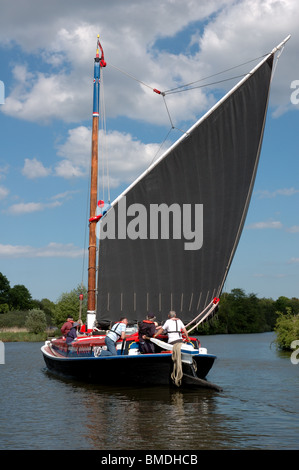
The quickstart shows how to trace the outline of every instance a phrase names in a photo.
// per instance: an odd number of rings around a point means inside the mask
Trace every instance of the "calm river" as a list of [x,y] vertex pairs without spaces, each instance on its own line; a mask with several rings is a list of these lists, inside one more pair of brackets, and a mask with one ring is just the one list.
[[272,450],[299,449],[299,365],[292,365],[289,354],[280,354],[272,343],[275,337],[273,333],[247,335],[226,335],[201,337],[202,345],[218,357],[208,377],[210,381],[222,387],[224,392],[203,389],[184,391],[165,388],[117,388],[94,386],[56,378],[47,372],[40,349],[41,343],[5,343],[5,364],[0,364],[0,449],[15,450],[56,450],[65,449],[106,450],[248,450],[257,449]]

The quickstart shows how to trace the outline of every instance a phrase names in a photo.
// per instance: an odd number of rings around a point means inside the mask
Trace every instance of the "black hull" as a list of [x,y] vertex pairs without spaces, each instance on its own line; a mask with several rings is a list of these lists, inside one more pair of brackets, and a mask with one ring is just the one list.
[[[151,386],[156,385],[172,385],[171,374],[173,370],[172,354],[154,354],[130,356],[97,357],[67,358],[54,356],[42,348],[43,355],[47,368],[53,373],[92,383],[122,386],[127,385]],[[196,373],[192,364],[181,363],[184,375],[182,381],[183,385],[194,385],[199,386],[198,379],[204,379],[213,365],[216,358],[214,355],[205,355],[193,356],[196,363]]]

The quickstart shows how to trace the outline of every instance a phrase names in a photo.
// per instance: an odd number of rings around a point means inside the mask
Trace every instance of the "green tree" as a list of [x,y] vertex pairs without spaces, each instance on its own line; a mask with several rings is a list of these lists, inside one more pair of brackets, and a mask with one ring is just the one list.
[[283,313],[287,313],[287,310],[289,307],[294,314],[296,312],[293,312],[293,308],[292,301],[288,298],[284,296],[280,296],[275,302],[276,310]]
[[14,287],[10,289],[8,297],[9,310],[29,310],[32,306],[32,298],[30,293],[28,289],[23,285],[15,285]]
[[290,307],[286,307],[286,313],[282,312],[277,312],[278,316],[275,327],[275,331],[277,335],[276,342],[279,348],[285,350],[290,350],[292,341],[299,339],[299,315],[293,315]]
[[292,312],[294,315],[299,314],[299,299],[292,297],[294,298],[290,299],[290,306],[292,310]]
[[55,303],[46,298],[43,298],[40,302],[40,309],[44,311],[46,315],[47,320],[47,324],[50,325],[55,324],[55,315],[56,307]]
[[45,332],[46,326],[46,317],[45,313],[41,310],[35,309],[31,310],[30,310],[26,319],[25,325],[29,332],[36,334]]
[[55,324],[59,327],[65,322],[68,317],[72,317],[77,320],[79,317],[80,301],[79,297],[82,292],[84,298],[82,312],[82,317],[83,323],[86,319],[86,312],[87,308],[86,299],[86,288],[83,288],[83,292],[81,286],[79,286],[68,293],[63,293],[58,300],[55,311],[54,316],[55,320]]
[[277,317],[275,302],[273,299],[271,299],[263,298],[259,300],[260,311],[265,323],[264,322],[264,327],[265,331],[273,331],[274,329]]
[[10,284],[6,276],[1,273],[0,274],[0,313],[2,313],[8,310],[8,301],[10,289]]
[[271,299],[258,299],[256,294],[251,293],[246,295],[244,289],[234,289],[229,293],[222,293],[219,308],[217,315],[203,325],[199,327],[198,332],[201,334],[220,334],[251,333],[255,333],[273,330],[276,321],[275,302]]

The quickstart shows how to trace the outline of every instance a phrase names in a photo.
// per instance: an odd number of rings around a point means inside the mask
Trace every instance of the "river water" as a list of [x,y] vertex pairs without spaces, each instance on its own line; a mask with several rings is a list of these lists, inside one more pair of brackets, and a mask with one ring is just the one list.
[[89,385],[54,377],[46,370],[39,343],[5,343],[5,363],[0,365],[0,450],[59,450],[63,449],[102,450],[167,450],[171,451],[194,450],[251,450],[255,449],[272,450],[299,450],[299,365],[292,364],[289,354],[278,352],[273,343],[275,336],[272,332],[262,334],[209,336],[200,338],[203,347],[207,347],[209,352],[217,355],[217,359],[207,379],[223,388],[222,392],[204,389],[182,391],[178,389],[172,390],[167,387],[151,388],[117,388]]

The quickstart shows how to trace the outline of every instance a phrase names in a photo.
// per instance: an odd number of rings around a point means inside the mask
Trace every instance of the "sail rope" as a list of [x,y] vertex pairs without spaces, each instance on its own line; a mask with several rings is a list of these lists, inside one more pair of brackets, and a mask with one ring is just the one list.
[[[109,64],[111,67],[130,78],[148,88],[159,95],[166,96],[164,95],[173,93],[182,88],[185,88],[181,91],[185,91],[185,89],[192,89],[194,88],[186,88],[197,83],[214,77],[243,66],[260,59],[264,57],[269,54],[265,54],[237,65],[216,73],[200,79],[168,90],[162,91],[158,89],[153,87],[145,82],[139,79],[126,71],[123,70],[110,63]],[[214,82],[208,83],[200,86],[200,87],[209,86],[214,84],[223,82],[241,77],[245,75],[245,74],[240,75],[225,79]],[[198,87],[193,87],[196,88]]]
[[210,316],[216,309],[217,308],[219,303],[219,299],[218,298],[214,298],[197,316],[186,325],[186,329],[195,322],[199,319],[199,321],[191,328],[187,330],[188,334],[192,331],[197,328],[197,326]]
[[258,60],[261,58],[266,56],[267,54],[263,55],[255,58],[229,68],[224,70],[200,79],[174,88],[163,91],[160,90],[139,79],[133,75],[121,69],[110,63],[109,62],[109,67],[110,66],[119,72],[144,86],[150,89],[157,94],[162,96],[171,127],[153,158],[151,164],[155,161],[166,141],[172,130],[176,130],[182,133],[187,135],[186,131],[184,131],[174,126],[173,120],[170,113],[165,97],[167,95],[173,94],[205,87],[226,82],[232,80],[245,76],[247,74],[243,74],[221,80],[200,85],[196,86],[190,86],[203,81],[211,78],[228,72],[237,68]]
[[280,49],[279,47],[277,54],[276,59],[274,63],[273,69],[271,77],[271,82],[273,81],[274,75],[275,74],[278,63],[278,61],[280,57],[283,52],[285,45],[283,45]]
[[[213,82],[209,82],[209,83],[192,87],[188,85],[184,85],[180,87],[177,87],[181,89],[174,89],[171,91],[166,91],[164,92],[164,96],[166,95],[178,93],[182,92],[196,89],[205,87],[210,86],[228,81],[235,79],[241,78],[247,75],[247,73],[245,73],[240,75],[239,75]],[[186,87],[182,89],[181,90],[182,87]]]
[[[181,88],[185,88],[195,84],[196,83],[209,79],[222,74],[230,71],[258,60],[266,56],[268,54],[265,54],[261,56],[253,59],[251,59],[245,62],[216,73],[203,78],[175,88],[164,91],[165,94],[169,94],[175,92]],[[202,86],[208,86],[217,83],[222,83],[220,82],[225,81],[243,76],[245,75],[243,74],[238,76],[237,76],[222,80],[223,81],[214,82],[209,83]],[[192,88],[186,88],[189,89],[194,89]]]
[[181,352],[181,348],[183,343],[177,343],[173,345],[172,357],[173,363],[173,371],[171,375],[171,378],[174,384],[178,387],[181,385],[183,374],[182,367]]

